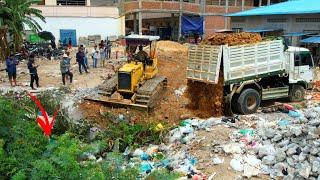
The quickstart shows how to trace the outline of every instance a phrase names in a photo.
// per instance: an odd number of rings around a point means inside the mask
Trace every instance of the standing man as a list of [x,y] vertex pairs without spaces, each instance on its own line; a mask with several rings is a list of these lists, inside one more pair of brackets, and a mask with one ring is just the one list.
[[111,57],[111,51],[112,45],[110,41],[108,41],[107,46],[107,53],[106,53],[107,55],[107,59],[110,59]]
[[95,45],[93,50],[92,53],[93,64],[93,68],[97,68],[98,59],[100,54],[99,49],[98,50],[97,45]]
[[89,69],[88,60],[88,55],[89,53],[87,48],[83,45],[85,56],[85,58],[84,62],[87,68],[88,69]]
[[79,67],[79,71],[81,75],[82,73],[82,68],[84,68],[85,72],[88,73],[87,68],[84,62],[85,60],[85,54],[83,48],[79,47],[79,49],[76,55],[76,62],[77,60]]
[[100,54],[100,66],[103,67],[104,67],[106,58],[105,51],[105,45],[103,41],[103,39],[101,43],[99,46],[100,50],[99,48]]
[[6,63],[6,68],[8,75],[10,83],[12,87],[17,86],[16,77],[17,76],[16,73],[17,70],[16,67],[17,66],[19,62],[16,60],[15,60],[13,56],[9,56],[8,58],[7,56]]
[[64,86],[65,84],[65,80],[67,74],[70,78],[70,83],[72,83],[73,75],[70,69],[70,59],[67,54],[64,54],[62,59],[60,63],[60,68],[62,76],[62,81]]
[[38,88],[39,88],[39,78],[37,72],[37,68],[40,66],[35,64],[35,59],[34,54],[31,54],[29,58],[29,63],[28,61],[27,67],[28,67],[31,79],[30,82],[30,87],[34,90],[35,90],[34,85],[34,81],[35,81]]

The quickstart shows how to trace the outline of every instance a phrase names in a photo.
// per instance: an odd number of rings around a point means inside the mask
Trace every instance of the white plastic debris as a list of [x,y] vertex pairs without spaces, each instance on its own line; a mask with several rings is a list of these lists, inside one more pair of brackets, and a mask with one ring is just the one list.
[[224,163],[224,158],[220,159],[217,155],[212,159],[214,165],[216,165]]
[[244,176],[249,178],[255,176],[256,176],[260,173],[261,165],[261,160],[257,159],[255,156],[251,155],[247,155],[244,159],[245,164],[244,164],[243,168],[244,166],[244,174],[243,174]]
[[223,146],[223,151],[228,154],[241,154],[243,151],[243,145],[239,143],[229,143],[231,144],[227,144]]
[[244,169],[243,160],[241,156],[235,156],[230,162],[230,164],[231,168],[235,170],[235,171],[242,172]]

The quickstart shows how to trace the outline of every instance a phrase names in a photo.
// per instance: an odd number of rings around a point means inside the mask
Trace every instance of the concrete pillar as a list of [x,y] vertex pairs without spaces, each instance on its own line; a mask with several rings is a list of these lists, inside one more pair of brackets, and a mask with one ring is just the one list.
[[91,6],[91,0],[86,0],[86,6]]
[[179,24],[178,37],[178,41],[180,41],[180,39],[182,36],[182,28],[181,30],[182,26],[182,14],[183,16],[182,11],[180,11],[179,16]]
[[262,5],[262,0],[259,0],[259,7],[263,6]]
[[267,3],[268,7],[271,3],[271,0],[268,0]]
[[241,5],[241,10],[243,11],[244,10],[245,2],[246,1],[242,0]]
[[[229,4],[229,0],[226,0],[225,9],[225,14],[229,13],[228,12]],[[225,23],[225,27],[223,28],[227,29],[228,27],[228,17],[225,17],[225,21],[224,19]]]
[[142,35],[142,13],[141,10],[138,14],[139,18],[138,16],[139,20],[138,22],[139,26],[139,30],[138,28],[139,34],[140,35]]
[[133,13],[133,28],[134,34],[137,34],[138,32],[137,18],[137,13]]
[[175,33],[174,35],[175,28],[174,25],[174,13],[171,13],[170,25],[171,27],[171,38],[173,41],[174,38]]
[[182,9],[182,2],[184,1],[180,0],[180,4],[179,15],[179,23],[178,36],[178,40],[179,42],[182,36],[182,28],[181,30],[182,26],[182,14],[183,16]]

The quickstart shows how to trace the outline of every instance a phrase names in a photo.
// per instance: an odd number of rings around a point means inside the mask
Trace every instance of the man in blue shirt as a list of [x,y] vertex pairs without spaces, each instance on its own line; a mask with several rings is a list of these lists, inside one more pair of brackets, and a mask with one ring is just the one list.
[[88,73],[87,68],[84,61],[85,61],[85,56],[84,49],[80,47],[79,46],[79,50],[76,54],[76,62],[77,60],[79,67],[79,71],[81,75],[82,73],[82,68],[84,69],[86,73]]
[[6,68],[8,75],[10,83],[12,87],[17,86],[16,78],[17,74],[16,73],[17,69],[16,66],[17,66],[19,62],[18,61],[14,59],[15,58],[11,56],[6,58]]

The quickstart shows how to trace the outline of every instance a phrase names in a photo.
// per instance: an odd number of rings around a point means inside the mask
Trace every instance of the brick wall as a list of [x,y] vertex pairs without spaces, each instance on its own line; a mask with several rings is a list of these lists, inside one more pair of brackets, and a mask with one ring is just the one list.
[[[205,19],[205,35],[211,34],[212,33],[216,30],[221,29],[225,29],[225,17],[221,16],[206,16]],[[230,28],[230,21],[228,17],[228,27],[226,28]]]

